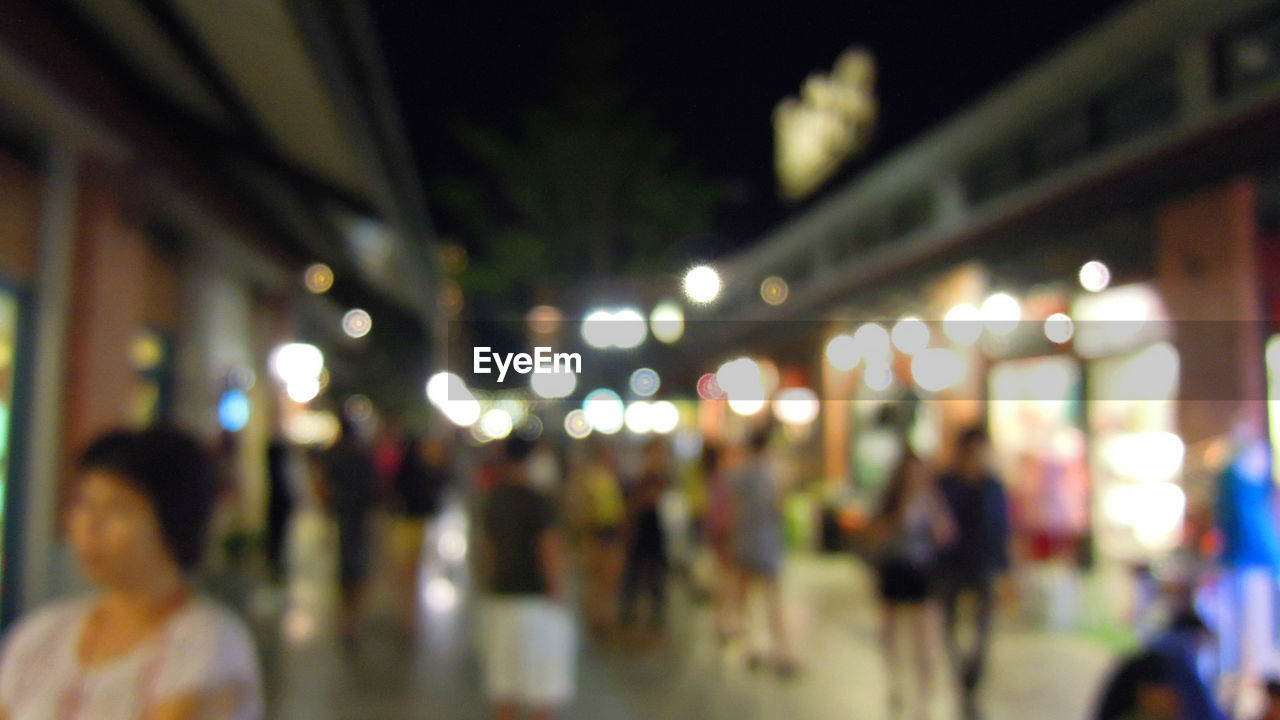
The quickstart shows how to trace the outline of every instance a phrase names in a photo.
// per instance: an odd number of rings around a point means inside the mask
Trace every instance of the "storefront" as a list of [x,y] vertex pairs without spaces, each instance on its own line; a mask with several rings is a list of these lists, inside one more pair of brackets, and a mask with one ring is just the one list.
[[1092,506],[1095,548],[1100,557],[1138,564],[1151,562],[1180,544],[1186,497],[1181,487],[1184,446],[1178,432],[1179,352],[1169,341],[1172,329],[1157,291],[1147,284],[1135,284],[1077,298],[1072,310],[1079,327],[1075,345],[1077,354],[1084,360],[1087,379],[1087,431],[1090,439],[1089,468],[1095,489]]

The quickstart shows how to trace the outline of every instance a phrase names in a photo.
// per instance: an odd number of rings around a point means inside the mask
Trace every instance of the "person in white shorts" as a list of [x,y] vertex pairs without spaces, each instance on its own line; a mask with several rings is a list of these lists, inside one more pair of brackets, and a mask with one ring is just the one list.
[[113,432],[97,440],[84,452],[66,519],[67,534],[83,570],[98,591],[91,596],[58,602],[29,614],[6,636],[0,655],[0,720],[259,720],[263,713],[258,665],[250,634],[240,619],[211,601],[194,595],[185,576],[201,559],[202,539],[217,493],[210,462],[197,441],[175,430]]
[[527,484],[523,465],[534,445],[515,437],[506,441],[499,483],[488,499],[483,515],[482,570],[488,593],[481,610],[482,652],[486,690],[497,720],[520,717],[553,718],[574,696],[576,643],[570,615],[565,605],[565,544],[556,526],[554,509],[545,496]]

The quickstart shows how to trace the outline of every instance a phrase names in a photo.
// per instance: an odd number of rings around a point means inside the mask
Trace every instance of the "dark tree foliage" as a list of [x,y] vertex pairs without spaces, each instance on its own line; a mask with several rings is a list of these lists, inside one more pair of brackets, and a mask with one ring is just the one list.
[[584,20],[567,43],[564,68],[553,85],[547,101],[518,115],[515,132],[458,123],[454,128],[456,138],[481,168],[481,182],[452,177],[436,183],[436,198],[457,221],[476,253],[462,278],[464,289],[487,298],[494,310],[521,312],[534,302],[554,302],[558,291],[582,280],[668,271],[682,262],[681,241],[709,232],[723,188],[679,164],[675,142],[659,129],[651,113],[633,101],[620,74],[620,38],[611,26],[595,18]]

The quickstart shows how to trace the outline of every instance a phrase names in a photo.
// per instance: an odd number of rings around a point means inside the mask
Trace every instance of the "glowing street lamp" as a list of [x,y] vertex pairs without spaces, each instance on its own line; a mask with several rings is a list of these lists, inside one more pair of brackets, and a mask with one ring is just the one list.
[[687,297],[693,302],[700,304],[707,304],[713,302],[719,295],[722,285],[720,276],[715,269],[707,265],[700,265],[690,269],[686,274],[683,281],[683,287]]

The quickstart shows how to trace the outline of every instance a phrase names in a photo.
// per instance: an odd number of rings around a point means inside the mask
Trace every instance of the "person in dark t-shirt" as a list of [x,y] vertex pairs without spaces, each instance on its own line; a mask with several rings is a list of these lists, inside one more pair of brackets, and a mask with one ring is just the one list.
[[643,591],[651,600],[649,621],[653,631],[660,632],[664,621],[667,563],[666,544],[660,516],[659,505],[669,481],[668,447],[662,438],[653,438],[644,447],[644,470],[629,499],[630,531],[621,616],[623,625],[629,625],[635,620],[637,600]]
[[343,637],[349,644],[355,639],[360,605],[364,595],[369,565],[369,516],[374,500],[374,469],[372,455],[359,439],[354,425],[344,417],[338,442],[325,455],[325,472],[331,504],[338,528],[340,590],[343,600]]
[[539,718],[549,718],[573,697],[575,647],[571,620],[565,606],[565,550],[550,501],[526,482],[524,464],[534,445],[514,436],[506,441],[498,483],[489,498],[482,517],[481,571],[488,595],[482,608],[483,658],[487,693],[497,718],[517,717],[526,714]]
[[[1008,516],[1006,496],[1002,484],[989,470],[989,438],[983,428],[971,428],[961,434],[957,441],[954,468],[940,478],[939,485],[955,523],[955,540],[940,556],[938,566],[942,571],[941,598],[945,616],[945,635],[947,647],[964,691],[963,702],[965,717],[977,717],[976,689],[981,679],[988,642],[996,577],[1008,567]],[[959,600],[965,594],[974,595],[977,602],[976,632],[973,647],[966,651],[961,650],[957,641],[956,617]]]

